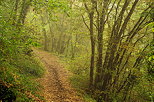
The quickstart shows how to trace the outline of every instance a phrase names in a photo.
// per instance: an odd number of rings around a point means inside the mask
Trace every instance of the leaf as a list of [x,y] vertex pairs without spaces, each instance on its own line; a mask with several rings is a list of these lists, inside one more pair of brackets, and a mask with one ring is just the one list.
[[148,61],[152,61],[154,59],[154,55],[153,55],[149,57],[148,60]]
[[154,27],[154,22],[152,22],[147,25],[147,26],[152,27]]

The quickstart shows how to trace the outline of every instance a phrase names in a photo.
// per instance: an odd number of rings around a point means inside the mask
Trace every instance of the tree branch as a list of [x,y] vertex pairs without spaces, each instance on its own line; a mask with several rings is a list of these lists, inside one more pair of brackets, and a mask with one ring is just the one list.
[[88,29],[90,32],[90,29],[87,23],[86,22],[84,17],[83,16],[82,14],[82,18],[85,25]]

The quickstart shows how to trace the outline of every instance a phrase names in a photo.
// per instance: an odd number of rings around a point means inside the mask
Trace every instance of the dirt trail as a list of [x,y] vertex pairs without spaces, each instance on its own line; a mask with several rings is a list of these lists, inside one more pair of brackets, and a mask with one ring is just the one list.
[[63,66],[59,64],[58,59],[57,57],[53,56],[49,53],[44,51],[34,49],[34,53],[39,57],[44,64],[46,69],[46,72],[44,77],[40,79],[40,81],[42,85],[44,88],[43,96],[45,97],[46,101],[47,102],[83,102],[79,96],[78,97],[74,89],[72,88],[71,87],[68,80],[68,73],[64,68]]

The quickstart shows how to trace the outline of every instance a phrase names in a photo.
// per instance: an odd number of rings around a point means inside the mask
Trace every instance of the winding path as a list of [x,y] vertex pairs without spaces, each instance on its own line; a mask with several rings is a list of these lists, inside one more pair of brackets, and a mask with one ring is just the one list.
[[47,52],[39,50],[33,49],[35,54],[39,57],[45,66],[46,70],[44,77],[39,80],[41,84],[44,88],[43,93],[43,95],[46,100],[46,102],[83,102],[81,98],[77,95],[75,91],[71,86],[68,80],[68,75],[69,75],[67,71],[65,70],[63,66],[58,63],[59,59],[56,57]]

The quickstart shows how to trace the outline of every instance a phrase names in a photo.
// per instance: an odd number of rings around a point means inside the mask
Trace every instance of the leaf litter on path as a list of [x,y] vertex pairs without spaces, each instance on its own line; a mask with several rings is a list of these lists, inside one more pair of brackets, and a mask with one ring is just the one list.
[[43,95],[46,101],[44,102],[83,102],[81,97],[77,95],[76,91],[71,86],[68,79],[68,73],[60,63],[58,61],[60,60],[55,56],[54,56],[47,52],[35,49],[33,49],[36,56],[38,56],[45,66],[45,70],[46,70],[44,77],[40,78],[39,81],[40,83],[43,87],[43,91],[42,95]]

